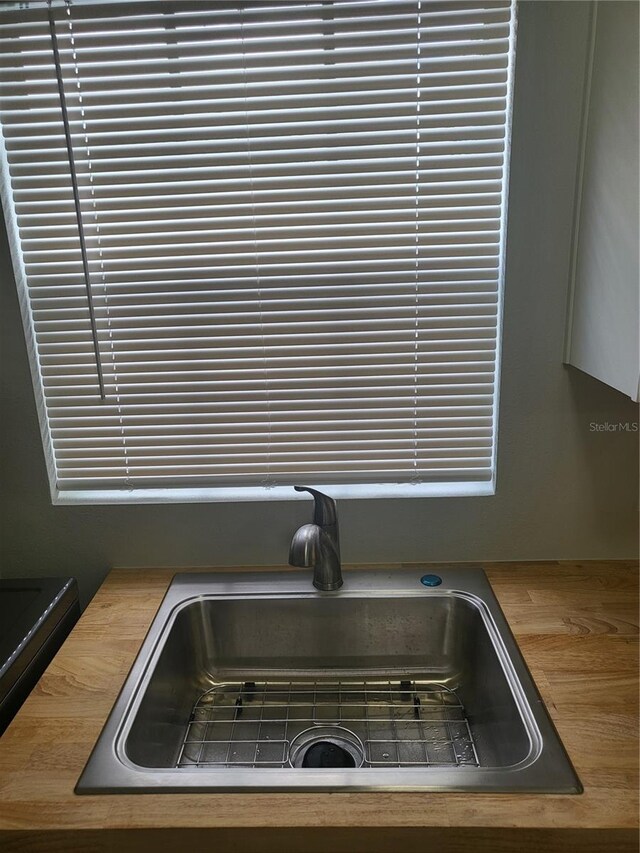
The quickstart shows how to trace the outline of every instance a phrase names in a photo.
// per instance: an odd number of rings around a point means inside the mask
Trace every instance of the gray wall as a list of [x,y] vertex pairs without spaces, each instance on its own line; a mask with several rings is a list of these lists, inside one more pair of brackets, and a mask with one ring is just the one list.
[[[562,364],[574,184],[588,13],[584,3],[521,3],[510,204],[497,492],[493,497],[341,501],[340,514],[343,555],[345,562],[622,558],[637,554],[638,435],[622,431],[593,431],[591,423],[637,423],[637,409],[625,396]],[[2,570],[5,576],[67,574],[78,576],[86,602],[110,567],[269,564],[285,562],[292,530],[309,517],[310,507],[303,503],[278,502],[160,506],[61,507],[51,505],[16,296],[5,237],[0,235],[2,362]]]

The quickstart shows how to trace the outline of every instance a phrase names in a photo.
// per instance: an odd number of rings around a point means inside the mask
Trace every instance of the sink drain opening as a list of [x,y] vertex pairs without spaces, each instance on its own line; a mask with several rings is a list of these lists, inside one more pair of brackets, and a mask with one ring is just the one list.
[[364,759],[364,746],[356,734],[346,728],[338,726],[316,726],[299,733],[291,742],[289,753],[289,762],[292,767],[301,768],[353,768],[362,766]]
[[308,748],[304,754],[301,767],[306,768],[333,768],[354,767],[356,766],[354,757],[343,747],[330,741],[321,741]]

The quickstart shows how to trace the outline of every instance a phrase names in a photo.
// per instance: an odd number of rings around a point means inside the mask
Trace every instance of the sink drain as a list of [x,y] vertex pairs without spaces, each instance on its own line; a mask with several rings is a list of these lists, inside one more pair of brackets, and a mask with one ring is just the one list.
[[296,768],[344,768],[361,767],[364,760],[364,747],[359,737],[350,730],[340,726],[315,726],[299,733],[291,742],[289,752],[289,765]]

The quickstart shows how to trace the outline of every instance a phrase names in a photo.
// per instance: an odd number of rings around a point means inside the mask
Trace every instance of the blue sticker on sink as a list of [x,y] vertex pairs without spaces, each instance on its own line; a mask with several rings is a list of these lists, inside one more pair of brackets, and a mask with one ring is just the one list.
[[429,587],[434,587],[439,585],[442,583],[442,579],[440,576],[433,574],[427,574],[422,576],[420,580],[423,585]]

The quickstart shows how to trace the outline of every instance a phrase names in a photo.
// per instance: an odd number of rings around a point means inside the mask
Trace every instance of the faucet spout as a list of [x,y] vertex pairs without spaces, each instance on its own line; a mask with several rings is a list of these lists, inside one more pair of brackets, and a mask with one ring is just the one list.
[[319,590],[328,591],[339,589],[343,584],[341,569],[337,516],[334,501],[328,496],[309,488],[295,487],[297,491],[308,491],[313,495],[315,503],[314,522],[303,525],[295,532],[290,545],[289,562],[291,566],[314,567],[313,585]]

